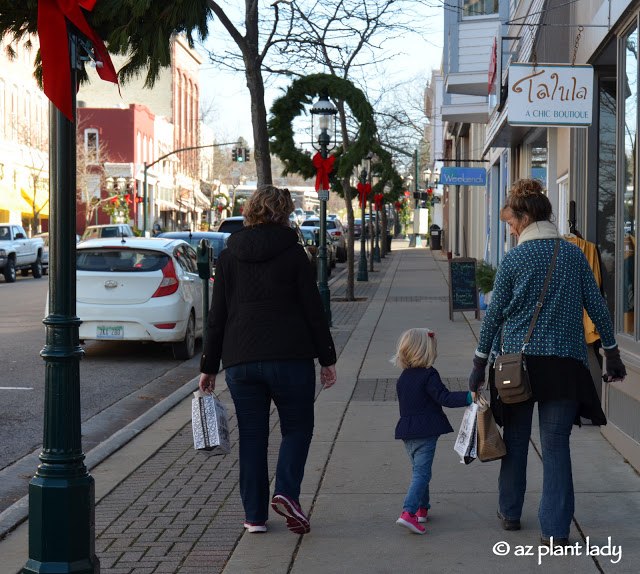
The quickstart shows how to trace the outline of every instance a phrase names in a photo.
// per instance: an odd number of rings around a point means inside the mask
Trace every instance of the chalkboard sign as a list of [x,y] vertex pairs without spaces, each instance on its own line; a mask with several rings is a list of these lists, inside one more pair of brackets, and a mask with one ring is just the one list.
[[450,320],[453,320],[453,312],[460,311],[475,311],[476,318],[479,319],[479,305],[478,290],[476,284],[476,259],[472,258],[458,258],[449,260],[449,298]]

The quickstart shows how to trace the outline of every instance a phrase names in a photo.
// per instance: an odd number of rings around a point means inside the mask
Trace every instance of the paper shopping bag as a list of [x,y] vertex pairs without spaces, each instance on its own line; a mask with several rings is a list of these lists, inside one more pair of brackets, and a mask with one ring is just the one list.
[[192,400],[192,425],[195,449],[208,451],[215,455],[229,454],[231,450],[226,407],[215,396],[196,391]]
[[458,453],[461,458],[461,463],[470,464],[477,456],[476,448],[477,438],[477,421],[478,403],[473,403],[466,407],[456,441],[454,445],[454,450]]
[[507,452],[506,447],[496,424],[488,402],[481,395],[477,402],[478,406],[477,415],[477,456],[480,461],[485,462],[497,460],[505,456]]

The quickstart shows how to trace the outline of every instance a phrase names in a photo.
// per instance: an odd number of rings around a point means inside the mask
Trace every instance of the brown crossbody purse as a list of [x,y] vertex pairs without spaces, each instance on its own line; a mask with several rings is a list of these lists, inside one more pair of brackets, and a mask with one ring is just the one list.
[[[495,384],[498,396],[503,403],[510,404],[526,401],[533,397],[524,352],[535,327],[552,274],[558,255],[561,239],[557,239],[552,261],[538,302],[520,353],[504,354],[499,355],[494,363],[495,373]],[[505,326],[503,323],[501,338],[501,347],[504,352],[504,330]]]

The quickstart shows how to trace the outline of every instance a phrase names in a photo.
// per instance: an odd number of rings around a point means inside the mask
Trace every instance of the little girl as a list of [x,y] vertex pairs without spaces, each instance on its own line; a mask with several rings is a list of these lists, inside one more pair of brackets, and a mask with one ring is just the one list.
[[397,390],[400,412],[400,418],[395,431],[395,439],[403,439],[408,454],[412,462],[413,472],[412,482],[404,502],[403,512],[395,523],[417,534],[425,534],[425,528],[420,524],[426,522],[429,507],[429,484],[432,474],[431,470],[438,436],[454,431],[441,407],[464,407],[472,403],[471,392],[450,392],[442,382],[437,370],[432,367],[437,355],[437,341],[433,332],[425,328],[417,328],[404,332],[399,341],[396,354],[392,359],[392,363],[404,369],[397,382]]

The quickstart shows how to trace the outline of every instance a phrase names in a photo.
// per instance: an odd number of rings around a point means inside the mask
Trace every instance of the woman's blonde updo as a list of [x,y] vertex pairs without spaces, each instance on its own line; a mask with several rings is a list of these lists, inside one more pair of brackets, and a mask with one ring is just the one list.
[[262,184],[257,189],[250,197],[246,203],[243,212],[245,226],[252,226],[264,224],[273,223],[285,225],[289,225],[289,215],[293,212],[295,207],[288,189],[284,188],[279,188],[272,185]]
[[544,188],[542,182],[537,179],[520,179],[513,184],[508,194],[504,204],[500,212],[501,219],[504,220],[505,210],[510,209],[517,220],[521,221],[526,220],[530,223],[538,221],[550,221],[552,216],[552,207],[548,198],[544,193]]

